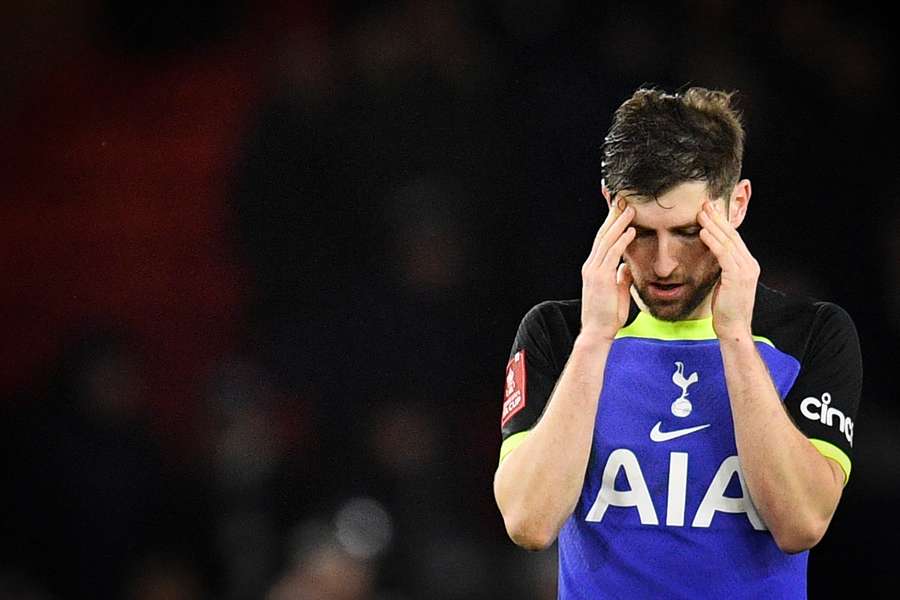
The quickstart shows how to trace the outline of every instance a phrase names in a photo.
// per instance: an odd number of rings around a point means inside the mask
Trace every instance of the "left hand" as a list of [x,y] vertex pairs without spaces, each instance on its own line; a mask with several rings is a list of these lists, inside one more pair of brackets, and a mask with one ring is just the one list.
[[751,335],[751,324],[757,283],[760,273],[760,266],[747,248],[737,231],[725,217],[715,209],[712,203],[706,201],[698,214],[698,221],[701,226],[700,238],[716,257],[722,270],[720,281],[713,290],[712,303],[713,326],[719,339],[730,338],[734,339]]

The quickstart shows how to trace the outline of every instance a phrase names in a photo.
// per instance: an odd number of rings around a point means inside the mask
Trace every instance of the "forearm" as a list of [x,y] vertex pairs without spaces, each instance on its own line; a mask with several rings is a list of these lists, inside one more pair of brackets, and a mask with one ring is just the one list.
[[576,339],[572,352],[552,394],[544,414],[519,447],[505,458],[496,472],[494,483],[495,497],[510,536],[517,544],[530,549],[541,549],[552,543],[565,520],[572,512],[582,489],[593,437],[594,426],[606,363],[611,344],[611,340],[581,335]]
[[720,343],[733,416],[736,445],[745,481],[757,510],[782,549],[791,552],[801,551],[815,545],[824,533],[836,508],[843,482],[839,468],[821,455],[795,426],[786,411],[765,365],[750,336],[730,336]]

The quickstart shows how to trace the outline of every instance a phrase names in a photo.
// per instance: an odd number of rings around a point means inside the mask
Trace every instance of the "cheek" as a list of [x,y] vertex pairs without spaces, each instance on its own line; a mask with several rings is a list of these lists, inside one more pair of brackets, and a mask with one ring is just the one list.
[[624,255],[634,260],[646,260],[652,257],[656,252],[656,248],[657,244],[656,240],[651,237],[636,237],[626,248]]
[[641,273],[644,268],[649,264],[655,251],[652,243],[647,240],[638,238],[636,239],[628,246],[623,254],[624,259],[631,269],[632,273]]
[[681,254],[682,263],[688,271],[696,274],[711,271],[718,267],[717,260],[709,249],[702,241],[697,240],[690,244],[686,244]]
[[656,278],[653,274],[653,265],[657,252],[657,243],[655,239],[649,238],[638,238],[631,243],[623,254],[623,258],[628,265],[637,284],[640,286],[647,280]]
[[707,263],[711,261],[715,262],[715,257],[704,243],[697,239],[683,245],[681,252],[681,256],[686,263],[690,264]]

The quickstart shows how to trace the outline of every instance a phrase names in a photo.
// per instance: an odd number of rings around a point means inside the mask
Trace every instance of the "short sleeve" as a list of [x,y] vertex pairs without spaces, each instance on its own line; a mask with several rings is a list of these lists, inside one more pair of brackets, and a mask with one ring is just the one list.
[[503,444],[501,451],[501,461],[523,439],[526,434],[539,420],[548,402],[562,369],[555,359],[551,338],[544,313],[545,304],[539,304],[530,310],[521,321],[510,352],[509,362],[506,367],[501,415],[501,429]]
[[785,405],[798,427],[823,455],[838,462],[844,471],[846,484],[851,469],[854,440],[854,427],[862,391],[862,359],[857,331],[851,317],[839,306],[829,303],[819,303],[807,349],[804,354],[797,380],[785,398]]

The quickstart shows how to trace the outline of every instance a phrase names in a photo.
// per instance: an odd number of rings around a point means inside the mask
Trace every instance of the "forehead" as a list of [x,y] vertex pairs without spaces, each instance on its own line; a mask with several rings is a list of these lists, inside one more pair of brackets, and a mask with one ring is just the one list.
[[696,222],[696,217],[702,206],[703,202],[709,199],[707,184],[701,181],[692,181],[679,184],[661,196],[655,201],[629,202],[636,209],[633,224],[650,229],[674,227]]

